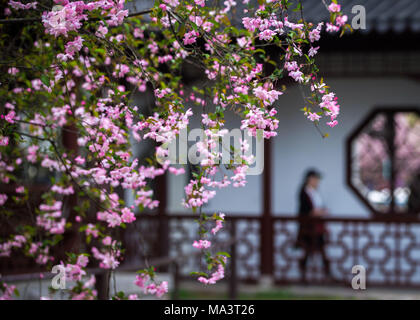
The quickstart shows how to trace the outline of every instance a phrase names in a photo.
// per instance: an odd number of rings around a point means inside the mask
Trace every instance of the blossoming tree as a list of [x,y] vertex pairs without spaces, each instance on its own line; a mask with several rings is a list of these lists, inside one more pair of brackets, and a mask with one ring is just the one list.
[[[287,88],[277,85],[282,77],[289,77],[310,88],[302,114],[317,125],[325,117],[327,126],[335,127],[340,108],[334,94],[318,75],[314,57],[319,48],[316,44],[324,28],[328,32],[343,32],[349,27],[335,0],[324,4],[331,16],[330,22],[314,24],[304,19],[304,9],[299,1],[279,0],[264,0],[253,6],[244,0],[245,10],[238,12],[236,1],[228,0],[218,6],[204,0],[157,0],[151,10],[129,13],[123,0],[94,0],[90,1],[50,0],[32,2],[9,0],[0,23],[1,62],[0,87],[0,180],[5,187],[0,195],[0,220],[11,226],[7,235],[1,234],[0,256],[11,258],[21,253],[49,271],[53,265],[60,264],[65,268],[67,277],[76,283],[69,291],[71,299],[91,299],[96,297],[94,276],[88,277],[88,266],[96,260],[102,269],[116,270],[124,253],[119,230],[134,222],[144,209],[154,209],[160,204],[154,197],[151,185],[154,179],[168,171],[172,175],[184,174],[184,169],[172,166],[170,161],[157,161],[168,152],[163,146],[175,139],[181,130],[187,128],[193,112],[200,114],[206,138],[198,150],[206,154],[199,169],[185,187],[184,205],[199,215],[200,237],[191,245],[202,252],[208,268],[193,273],[203,284],[212,284],[224,277],[224,267],[229,254],[212,252],[210,237],[223,227],[224,213],[206,216],[200,209],[220,189],[230,185],[240,187],[246,184],[246,173],[252,159],[243,155],[238,164],[223,165],[233,173],[219,177],[221,153],[212,151],[218,137],[226,135],[224,114],[227,109],[233,109],[242,122],[241,129],[254,137],[259,130],[265,139],[275,136],[278,125],[275,103]],[[42,191],[39,204],[34,208],[27,204],[32,182],[23,168],[33,166],[48,171],[48,188]],[[187,94],[182,79],[181,68],[187,62],[202,70],[209,81],[206,86]],[[154,272],[152,268],[139,271],[134,282],[147,293],[161,297],[168,289],[168,283],[155,281]],[[133,156],[130,144],[154,141],[156,156],[142,162]],[[153,111],[133,103],[133,94],[153,90],[155,101]],[[75,245],[60,247],[71,232],[80,233],[83,241]],[[0,282],[3,300],[14,295],[14,285]],[[133,205],[128,204],[117,194],[117,188],[131,192],[134,198]],[[266,51],[269,46],[277,48],[279,56],[274,62]],[[14,219],[17,206],[27,208],[23,218]],[[114,292],[112,298],[124,299],[137,297]],[[291,9],[301,17],[295,21],[288,18]],[[241,151],[249,147],[242,141]]]

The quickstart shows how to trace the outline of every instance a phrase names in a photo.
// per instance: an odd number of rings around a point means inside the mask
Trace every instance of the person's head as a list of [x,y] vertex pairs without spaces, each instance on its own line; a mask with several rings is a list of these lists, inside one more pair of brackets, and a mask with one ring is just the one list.
[[321,180],[321,175],[318,171],[314,169],[311,169],[307,171],[305,175],[305,180],[304,185],[316,189],[318,188],[320,180]]

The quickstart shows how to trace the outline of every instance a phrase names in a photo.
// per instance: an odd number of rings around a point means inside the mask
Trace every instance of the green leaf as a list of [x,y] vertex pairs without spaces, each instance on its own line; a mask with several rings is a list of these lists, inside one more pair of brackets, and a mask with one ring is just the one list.
[[222,251],[218,252],[215,254],[225,256],[229,258],[231,257],[229,253]]
[[44,75],[43,74],[40,78],[42,83],[47,86],[50,86],[50,80],[48,76]]

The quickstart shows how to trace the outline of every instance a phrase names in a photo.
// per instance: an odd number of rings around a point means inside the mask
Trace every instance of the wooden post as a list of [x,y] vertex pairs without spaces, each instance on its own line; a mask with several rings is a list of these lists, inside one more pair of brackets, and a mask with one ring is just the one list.
[[231,245],[230,252],[231,257],[230,262],[230,268],[231,272],[229,282],[229,299],[237,299],[238,293],[238,282],[237,275],[236,258],[237,260],[236,254],[237,256],[236,249],[236,220],[232,218],[231,223],[231,240],[233,241]]
[[[159,218],[158,225],[158,236],[157,253],[159,257],[167,257],[169,253],[169,223],[166,210],[167,208],[167,190],[166,181],[167,177],[166,172],[165,174],[156,178],[156,186],[155,190],[156,194],[156,199],[159,200],[158,214]],[[168,266],[161,266],[158,271],[164,272],[168,272]]]
[[171,298],[174,300],[178,300],[179,298],[180,274],[179,269],[179,265],[178,261],[175,261],[173,264],[174,271],[173,272],[173,280],[174,282],[172,294]]
[[388,147],[390,160],[390,173],[389,177],[390,181],[390,190],[391,200],[389,209],[387,210],[392,214],[396,213],[395,209],[396,205],[395,200],[395,193],[394,195],[396,185],[396,181],[395,155],[396,151],[395,150],[395,128],[394,117],[396,113],[392,112],[387,113],[386,138],[386,142]]
[[[74,252],[78,252],[80,245],[80,234],[77,227],[75,225],[75,217],[77,216],[77,212],[73,209],[77,204],[77,193],[69,195],[66,203],[69,209],[69,214],[67,218],[67,221],[73,224],[71,228],[65,231],[64,235],[63,246],[63,250],[66,252],[72,251]],[[78,136],[76,127],[73,123],[73,125],[68,125],[63,127],[62,134],[62,142],[64,147],[68,153],[73,157],[77,156],[79,147],[77,141]],[[64,252],[62,252],[64,257],[65,257]]]
[[271,205],[272,198],[271,191],[271,139],[265,141],[264,156],[263,186],[263,211],[261,219],[260,234],[260,243],[261,247],[260,249],[261,255],[260,266],[262,275],[273,275],[273,254],[274,256],[273,247],[274,249],[273,242],[274,240],[273,233],[272,212]]
[[96,279],[95,287],[97,291],[97,296],[99,300],[109,300],[109,272],[108,270],[104,270],[104,272],[99,273],[95,275]]

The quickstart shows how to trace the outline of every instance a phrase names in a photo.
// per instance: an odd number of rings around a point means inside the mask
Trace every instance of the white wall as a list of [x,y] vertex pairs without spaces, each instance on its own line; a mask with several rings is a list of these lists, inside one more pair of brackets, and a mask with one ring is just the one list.
[[[216,189],[217,194],[207,205],[203,206],[203,211],[208,213],[221,212],[245,215],[257,215],[261,213],[262,207],[262,176],[248,176],[246,187],[235,188],[231,186],[221,189]],[[186,209],[180,204],[184,196],[184,187],[188,182],[188,175],[175,176],[168,173],[168,213],[191,213],[191,209]],[[241,119],[236,115],[229,111],[225,112],[226,121],[225,128],[229,129],[240,128]],[[190,122],[189,129],[200,128],[201,111],[195,105],[192,109],[194,113]]]
[[332,129],[322,124],[322,130],[331,134],[328,138],[324,139],[318,134],[315,127],[305,118],[300,110],[303,106],[302,96],[298,87],[289,88],[287,92],[280,98],[279,117],[280,121],[279,134],[275,139],[272,162],[273,162],[273,210],[276,215],[283,214],[294,215],[297,209],[296,194],[302,179],[305,170],[309,167],[316,167],[325,175],[321,185],[321,191],[332,215],[345,216],[356,216],[369,217],[369,212],[365,207],[356,197],[346,184],[345,143],[347,137],[372,109],[376,107],[403,107],[420,105],[420,83],[408,79],[398,78],[326,78],[326,82],[337,95],[341,106],[341,113],[339,117],[339,125]]

